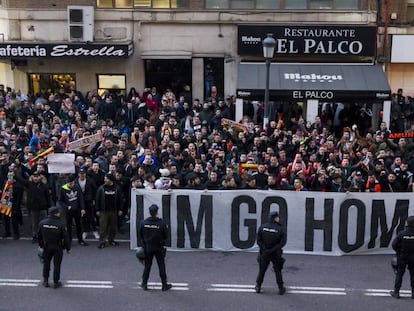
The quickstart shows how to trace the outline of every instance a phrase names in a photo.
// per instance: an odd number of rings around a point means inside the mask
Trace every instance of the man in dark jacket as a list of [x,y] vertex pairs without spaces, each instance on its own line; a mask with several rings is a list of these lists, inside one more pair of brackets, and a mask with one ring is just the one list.
[[38,238],[37,239],[39,221],[44,218],[46,214],[46,210],[51,206],[51,196],[47,185],[46,184],[46,180],[42,175],[37,172],[35,172],[30,176],[28,180],[22,177],[20,169],[16,171],[15,176],[16,180],[22,184],[26,188],[27,192],[27,196],[30,201],[27,205],[31,218],[31,224],[33,240],[31,241],[37,244]]
[[74,220],[76,227],[76,231],[78,243],[83,246],[87,246],[87,243],[83,240],[82,236],[81,219],[81,215],[86,214],[85,207],[84,198],[83,193],[79,185],[75,183],[75,175],[70,175],[67,182],[61,187],[58,202],[65,208],[66,218],[66,224],[68,229],[68,233],[70,242],[72,242],[72,225]]
[[111,173],[107,173],[104,178],[104,184],[99,187],[96,194],[95,206],[96,208],[96,213],[99,218],[100,224],[100,238],[100,242],[98,248],[102,249],[106,246],[105,241],[106,237],[108,237],[108,241],[110,245],[115,246],[119,244],[114,239],[117,232],[117,218],[122,215],[122,204],[123,200],[122,193],[114,182],[115,182],[115,176]]
[[165,258],[166,250],[164,246],[168,237],[167,225],[163,221],[162,219],[157,217],[158,209],[157,205],[154,204],[149,207],[150,216],[141,222],[138,234],[140,243],[144,249],[145,255],[145,266],[142,278],[141,288],[144,290],[148,290],[147,283],[149,277],[154,255],[157,261],[160,276],[162,283],[162,291],[167,291],[173,286],[167,282],[167,278],[165,264]]
[[282,257],[282,249],[286,243],[287,239],[285,230],[279,222],[280,220],[278,212],[274,211],[270,213],[270,221],[264,224],[258,229],[257,236],[257,243],[260,249],[259,264],[259,273],[257,277],[255,291],[260,294],[261,290],[261,286],[263,282],[264,276],[270,262],[272,262],[276,277],[276,281],[279,288],[279,294],[283,295],[286,291],[283,280],[282,271],[284,260]]
[[76,178],[75,183],[79,186],[82,191],[84,200],[85,213],[81,215],[83,232],[82,235],[82,240],[86,240],[88,232],[92,232],[96,239],[98,239],[99,235],[96,228],[96,220],[94,202],[95,204],[96,185],[93,179],[85,174],[87,173],[85,168],[81,168],[78,173],[78,178]]
[[63,249],[66,249],[69,254],[70,248],[70,243],[68,234],[64,225],[60,218],[61,213],[59,207],[51,207],[49,210],[49,216],[41,221],[39,224],[38,239],[39,237],[39,247],[43,248],[43,287],[49,287],[48,281],[50,269],[50,264],[53,258],[54,266],[54,272],[53,277],[55,290],[63,285],[60,281],[60,271],[63,254]]
[[395,280],[394,290],[390,292],[391,296],[395,298],[400,298],[399,292],[403,281],[403,276],[405,272],[407,267],[408,267],[410,274],[410,280],[412,292],[411,296],[414,300],[414,216],[409,216],[407,219],[407,225],[404,230],[400,231],[392,243],[392,248],[396,251],[397,259],[397,270]]

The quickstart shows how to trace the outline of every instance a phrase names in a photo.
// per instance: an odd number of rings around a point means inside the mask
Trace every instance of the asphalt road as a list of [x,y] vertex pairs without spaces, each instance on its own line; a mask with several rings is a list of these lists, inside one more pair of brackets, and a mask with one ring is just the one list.
[[45,288],[41,286],[41,265],[37,257],[36,248],[27,238],[17,241],[10,239],[0,239],[0,311],[19,310],[161,310],[358,310],[393,310],[397,308],[412,308],[414,301],[408,297],[409,282],[407,274],[403,286],[407,297],[397,300],[389,297],[388,293],[392,286],[394,277],[390,265],[390,256],[358,256],[328,257],[305,255],[286,255],[284,278],[288,292],[283,296],[278,296],[273,272],[269,269],[263,285],[264,292],[258,295],[254,291],[255,278],[258,270],[255,253],[235,252],[229,253],[206,251],[193,251],[185,252],[169,251],[167,255],[167,273],[173,286],[172,290],[163,293],[160,289],[158,270],[155,263],[150,279],[150,291],[143,291],[138,287],[143,268],[136,259],[127,242],[115,247],[108,247],[102,250],[97,249],[97,241],[91,241],[88,247],[74,246],[71,253],[64,255],[62,270],[62,279],[64,287],[59,289]]

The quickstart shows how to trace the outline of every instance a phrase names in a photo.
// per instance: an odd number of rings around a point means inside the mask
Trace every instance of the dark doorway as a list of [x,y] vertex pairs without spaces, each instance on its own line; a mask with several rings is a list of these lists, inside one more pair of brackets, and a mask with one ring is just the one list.
[[216,86],[219,94],[223,97],[225,96],[224,91],[224,58],[205,58],[204,61],[204,99],[208,99],[211,95],[211,87]]
[[191,88],[192,82],[192,63],[191,59],[170,59],[166,60],[145,60],[145,75],[146,87],[150,88],[155,86],[159,92],[164,93],[167,89],[171,89],[177,97],[182,92],[185,85],[189,85]]

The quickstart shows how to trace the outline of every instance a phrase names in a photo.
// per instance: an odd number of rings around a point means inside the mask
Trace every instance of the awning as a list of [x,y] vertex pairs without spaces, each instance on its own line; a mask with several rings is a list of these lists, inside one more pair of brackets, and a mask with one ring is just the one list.
[[[326,101],[378,101],[387,100],[391,98],[391,90],[384,72],[380,66],[372,65],[348,65],[314,64],[310,65],[304,64],[270,64],[269,97],[272,101],[278,100],[299,101],[310,99]],[[237,97],[254,100],[263,99],[265,90],[266,80],[266,67],[265,63],[240,63],[238,73]]]

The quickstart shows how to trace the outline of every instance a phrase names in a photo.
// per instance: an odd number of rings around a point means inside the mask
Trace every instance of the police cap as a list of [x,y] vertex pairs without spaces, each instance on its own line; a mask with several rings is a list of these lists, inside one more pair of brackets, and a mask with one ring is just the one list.
[[48,214],[54,216],[56,216],[59,212],[60,214],[60,208],[56,206],[53,206],[48,209]]
[[270,211],[269,217],[272,219],[276,218],[274,217],[279,217],[279,213],[276,211],[272,211],[271,213]]
[[154,204],[152,204],[149,208],[149,212],[151,213],[155,213],[158,212],[158,206]]
[[409,216],[406,221],[407,221],[407,225],[411,227],[414,227],[414,216]]

